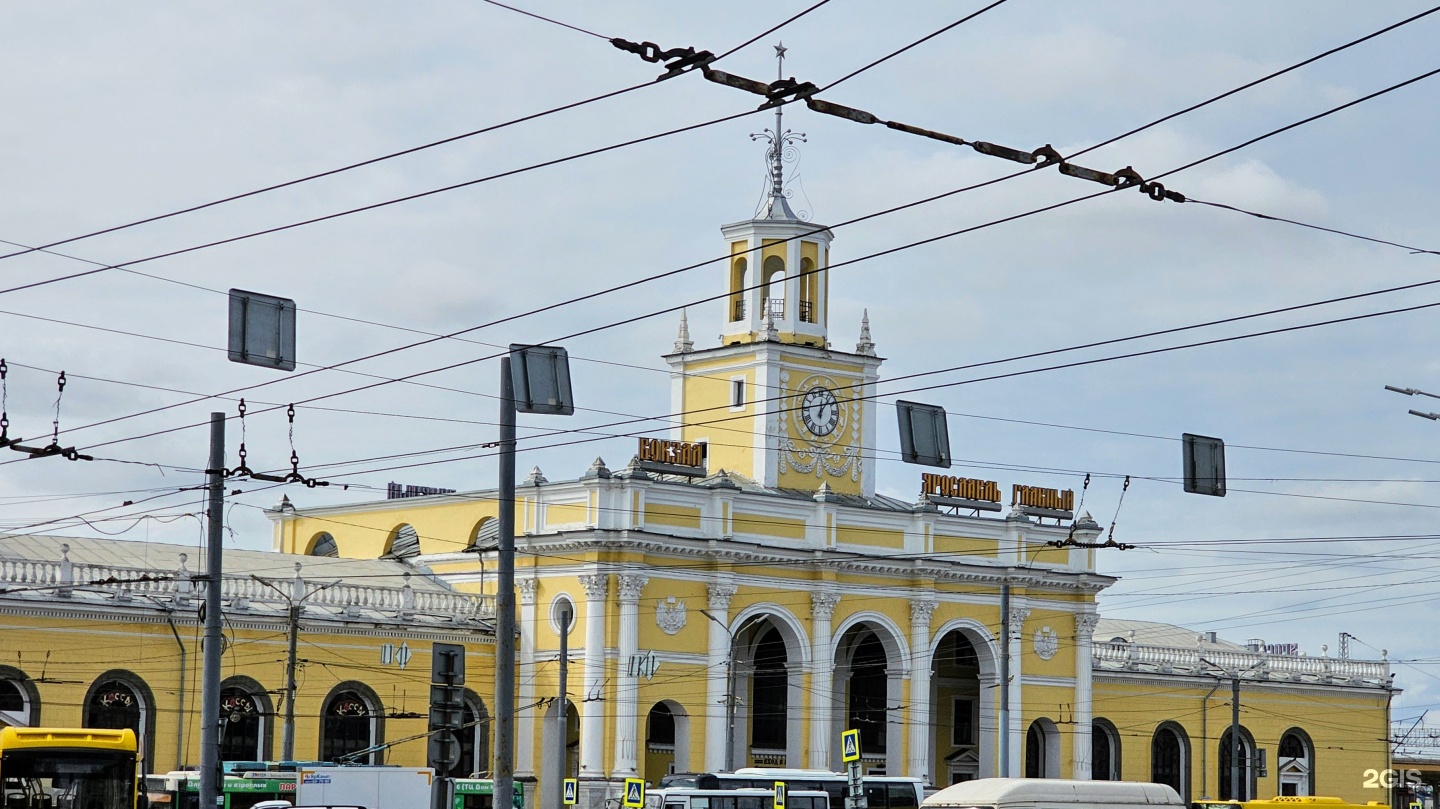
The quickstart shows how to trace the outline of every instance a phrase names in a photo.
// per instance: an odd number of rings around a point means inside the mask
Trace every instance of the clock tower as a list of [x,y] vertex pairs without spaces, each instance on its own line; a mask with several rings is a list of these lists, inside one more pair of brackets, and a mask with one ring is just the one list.
[[779,108],[774,128],[754,137],[770,142],[771,189],[756,217],[721,227],[729,248],[724,275],[728,283],[719,347],[696,350],[689,334],[688,318],[683,314],[674,351],[665,357],[672,370],[672,412],[681,414],[671,432],[672,440],[706,443],[710,473],[725,469],[765,486],[813,491],[825,484],[839,494],[874,495],[875,389],[880,362],[869,334],[868,314],[862,321],[859,340],[853,352],[835,350],[828,339],[829,248],[834,235],[822,225],[800,219],[789,206],[784,190],[782,153],[803,135],[783,129]]

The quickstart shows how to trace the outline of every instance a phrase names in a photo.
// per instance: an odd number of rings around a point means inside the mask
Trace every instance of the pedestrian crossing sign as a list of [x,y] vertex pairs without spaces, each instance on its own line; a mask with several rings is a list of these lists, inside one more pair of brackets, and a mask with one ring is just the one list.
[[578,779],[572,778],[565,778],[563,781],[563,790],[562,801],[563,805],[570,806],[578,804]]
[[773,809],[786,809],[787,788],[785,781],[776,781],[773,785]]
[[861,757],[859,732],[858,729],[850,729],[842,732],[842,760],[846,763],[859,761]]
[[645,802],[645,780],[636,778],[627,778],[624,783],[623,806],[632,809],[643,809]]

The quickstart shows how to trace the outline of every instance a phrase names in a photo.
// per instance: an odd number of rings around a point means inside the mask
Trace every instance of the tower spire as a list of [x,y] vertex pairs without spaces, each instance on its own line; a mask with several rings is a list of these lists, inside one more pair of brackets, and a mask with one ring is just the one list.
[[686,311],[683,307],[679,325],[677,336],[674,346],[674,353],[687,353],[694,350],[694,344],[690,336]]
[[[806,135],[785,129],[783,125],[783,106],[777,105],[775,109],[775,124],[773,130],[768,129],[760,133],[751,134],[752,141],[764,139],[771,145],[768,151],[770,188],[768,199],[758,217],[764,219],[798,219],[785,199],[783,164],[785,149],[797,142],[806,142]],[[783,79],[783,61],[788,50],[782,42],[774,46],[777,62],[777,79]]]
[[871,336],[869,320],[868,319],[868,307],[863,311],[861,328],[859,338],[856,349],[857,354],[868,356],[875,356],[875,344]]

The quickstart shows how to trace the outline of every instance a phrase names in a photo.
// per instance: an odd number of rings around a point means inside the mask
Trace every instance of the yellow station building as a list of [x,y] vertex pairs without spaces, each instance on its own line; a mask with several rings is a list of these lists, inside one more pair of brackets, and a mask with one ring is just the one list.
[[[563,769],[581,780],[584,805],[597,807],[621,779],[754,765],[839,769],[841,730],[858,728],[868,771],[916,776],[936,785],[999,774],[1164,781],[1190,799],[1327,793],[1361,801],[1385,797],[1363,789],[1365,770],[1386,767],[1387,705],[1393,690],[1387,663],[1316,658],[1240,646],[1171,626],[1110,627],[1097,616],[1096,595],[1115,581],[1097,569],[1098,524],[1073,512],[1073,493],[927,474],[920,497],[908,502],[876,493],[877,382],[881,363],[866,319],[851,351],[829,340],[830,231],[794,216],[778,187],[757,217],[721,228],[730,255],[720,345],[698,348],[684,318],[670,354],[672,412],[682,415],[667,437],[640,440],[633,459],[613,470],[600,458],[573,479],[550,481],[536,468],[519,487],[516,510],[519,651],[516,773],[549,801]],[[358,559],[403,557],[461,590],[494,593],[497,493],[478,491],[272,512],[277,551]],[[1230,671],[1241,676],[1244,775],[1237,791],[1228,784]],[[564,720],[556,697],[562,611],[577,617],[567,634],[571,674]]]
[[[1388,663],[1300,656],[1293,649],[1238,645],[1180,627],[1100,620],[1096,597],[1116,580],[1097,568],[1098,524],[1073,510],[1073,493],[1004,482],[915,473],[923,490],[911,501],[876,494],[877,383],[882,363],[866,319],[852,348],[832,345],[829,301],[831,232],[792,213],[777,182],[764,211],[721,229],[730,259],[716,286],[728,284],[717,346],[696,347],[685,318],[670,354],[673,430],[620,451],[631,460],[613,469],[600,459],[568,480],[550,481],[536,468],[520,486],[516,506],[518,618],[516,772],[533,797],[553,806],[561,772],[581,778],[583,806],[599,809],[621,779],[754,765],[839,769],[841,730],[858,729],[868,771],[915,776],[935,785],[994,775],[1152,780],[1170,784],[1189,800],[1326,794],[1361,803],[1386,797],[1367,787],[1366,772],[1387,769],[1388,704],[1394,693]],[[434,493],[343,506],[274,508],[274,553],[228,556],[226,681],[253,757],[277,758],[276,694],[284,692],[288,600],[303,600],[296,756],[321,758],[423,731],[429,642],[464,642],[470,650],[470,717],[483,717],[490,701],[498,503],[494,491]],[[134,543],[16,539],[0,541],[0,722],[61,724],[130,723],[140,730],[156,768],[196,761],[197,597],[177,550]],[[1243,777],[1229,784],[1231,677],[1240,678]],[[570,612],[567,707],[557,699],[562,613]],[[487,771],[484,733],[476,733],[459,768]],[[385,753],[390,763],[423,764],[424,745],[410,741]]]

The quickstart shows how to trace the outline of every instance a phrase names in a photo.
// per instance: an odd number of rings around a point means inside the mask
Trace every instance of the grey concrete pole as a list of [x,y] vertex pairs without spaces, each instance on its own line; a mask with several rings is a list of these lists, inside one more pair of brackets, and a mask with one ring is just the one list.
[[554,809],[563,809],[564,780],[569,777],[568,764],[568,636],[572,618],[570,607],[560,609],[558,692],[558,728],[557,733],[558,759],[558,767],[556,776],[550,779],[553,786],[555,797],[553,804]]
[[285,705],[281,760],[286,761],[294,761],[295,725],[295,710],[294,706],[297,688],[296,676],[299,614],[301,607],[292,600],[289,609],[288,640],[285,695]]
[[495,714],[494,797],[496,809],[508,809],[513,795],[515,691],[515,611],[514,572],[516,413],[511,374],[511,358],[501,357],[500,373],[499,476],[499,527],[497,589]]
[[1232,683],[1231,762],[1231,792],[1230,799],[1243,801],[1248,798],[1248,790],[1241,787],[1241,780],[1240,753],[1241,749],[1240,732],[1240,680],[1238,671],[1232,675]]
[[1001,651],[1000,672],[999,751],[999,777],[1010,777],[1009,751],[1010,721],[1009,689],[1010,671],[1009,637],[1010,585],[1005,583],[1001,586],[1000,609],[1001,614],[1000,627],[1001,631],[1000,646]]
[[221,659],[223,638],[221,608],[224,471],[225,452],[224,447],[225,413],[211,413],[210,453],[207,468],[207,584],[205,602],[201,713],[200,808],[211,809],[217,806],[220,795],[221,780],[219,748]]

